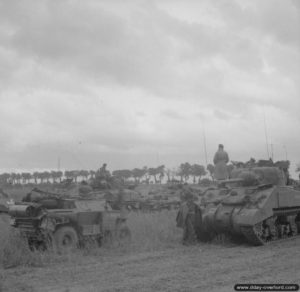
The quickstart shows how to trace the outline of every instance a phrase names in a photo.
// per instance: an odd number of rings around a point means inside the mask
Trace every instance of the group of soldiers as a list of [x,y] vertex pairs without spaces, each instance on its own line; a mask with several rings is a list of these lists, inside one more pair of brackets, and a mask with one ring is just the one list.
[[[183,234],[182,241],[184,245],[194,244],[200,238],[202,231],[202,213],[200,208],[195,202],[195,196],[192,190],[188,186],[184,186],[182,190],[182,197],[183,203],[182,203],[176,219],[177,227],[183,228]],[[228,179],[229,176],[227,168],[227,163],[229,162],[229,158],[228,153],[224,150],[224,146],[221,144],[219,144],[217,152],[215,153],[213,161],[215,166],[215,170],[214,174],[216,180],[223,180]]]

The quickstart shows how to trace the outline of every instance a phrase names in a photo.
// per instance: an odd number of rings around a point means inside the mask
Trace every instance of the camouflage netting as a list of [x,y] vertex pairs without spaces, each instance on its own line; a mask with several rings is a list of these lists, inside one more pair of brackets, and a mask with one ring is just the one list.
[[260,184],[284,185],[285,185],[285,180],[284,173],[279,169],[275,167],[253,167],[255,168],[247,169],[237,169],[233,170],[231,174],[232,178],[244,178],[244,183],[243,181],[244,186],[248,186]]

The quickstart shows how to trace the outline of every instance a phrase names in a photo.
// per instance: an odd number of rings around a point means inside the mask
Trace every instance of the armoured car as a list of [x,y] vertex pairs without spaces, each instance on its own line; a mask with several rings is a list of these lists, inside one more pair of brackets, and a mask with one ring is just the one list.
[[[23,201],[10,206],[8,212],[11,217],[11,225],[19,230],[24,237],[26,237],[31,248],[46,248],[50,245],[59,250],[71,249],[77,247],[84,246],[86,242],[92,240],[101,245],[106,239],[111,240],[112,238],[120,243],[130,240],[130,231],[126,224],[126,214],[122,211],[113,210],[105,200],[94,200],[75,198],[62,198],[56,195],[35,189]],[[33,196],[34,192],[37,196]]]

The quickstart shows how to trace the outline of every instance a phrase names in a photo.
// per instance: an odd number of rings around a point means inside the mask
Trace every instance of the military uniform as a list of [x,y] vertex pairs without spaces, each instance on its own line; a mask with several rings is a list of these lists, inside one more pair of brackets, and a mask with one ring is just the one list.
[[228,175],[227,164],[229,161],[229,157],[227,152],[223,150],[223,148],[219,146],[219,148],[217,152],[215,153],[213,161],[215,165],[215,174],[214,172],[215,177],[217,180],[221,180],[228,179]]
[[179,211],[176,219],[177,223],[177,227],[179,227],[183,228],[183,235],[182,240],[183,244],[195,244],[199,235],[202,223],[202,216],[201,211],[197,204],[193,201],[194,197],[192,193],[188,193],[186,197],[187,197],[185,201],[182,204]]

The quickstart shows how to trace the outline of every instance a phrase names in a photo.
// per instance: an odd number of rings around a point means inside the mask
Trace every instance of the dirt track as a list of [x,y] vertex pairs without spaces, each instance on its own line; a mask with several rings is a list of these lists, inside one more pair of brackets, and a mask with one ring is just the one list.
[[300,237],[283,243],[277,243],[267,247],[235,246],[225,246],[209,244],[202,244],[192,247],[186,247],[180,246],[162,251],[151,252],[117,256],[115,255],[100,257],[85,256],[78,260],[60,264],[56,263],[47,267],[37,268],[20,268],[2,271],[2,285],[3,291],[84,291],[224,291],[233,291],[234,284],[239,283],[300,283]]

